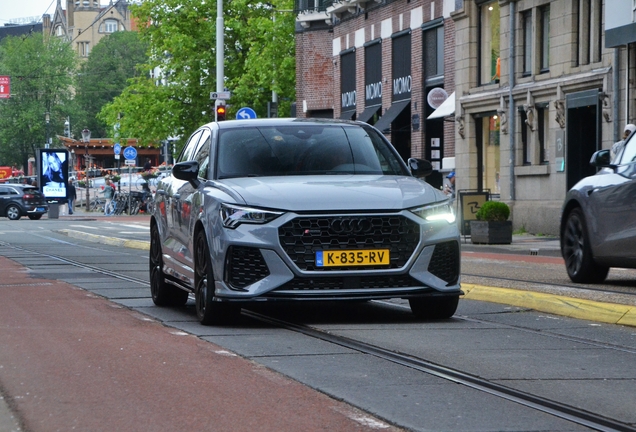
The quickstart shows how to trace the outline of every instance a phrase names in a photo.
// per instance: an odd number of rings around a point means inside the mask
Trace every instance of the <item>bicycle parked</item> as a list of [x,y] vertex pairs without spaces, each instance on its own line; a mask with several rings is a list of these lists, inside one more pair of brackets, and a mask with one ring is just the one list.
[[91,200],[89,204],[89,211],[93,212],[97,211],[102,212],[104,212],[104,207],[106,202],[105,198],[101,198],[99,197]]
[[138,214],[142,208],[145,208],[146,194],[143,192],[139,192],[133,191],[132,193],[122,192],[116,192],[105,214],[110,215],[119,215],[125,213],[132,215]]

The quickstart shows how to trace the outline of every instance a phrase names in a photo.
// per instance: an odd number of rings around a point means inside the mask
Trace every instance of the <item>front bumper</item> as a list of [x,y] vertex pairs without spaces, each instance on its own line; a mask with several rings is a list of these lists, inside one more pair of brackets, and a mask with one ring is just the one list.
[[[224,229],[221,235],[209,240],[209,244],[221,247],[211,251],[214,265],[216,300],[250,301],[267,300],[347,300],[403,298],[427,295],[455,295],[460,293],[460,236],[456,225],[443,222],[427,223],[407,211],[397,213],[342,215],[307,215],[287,214],[266,225],[242,225],[234,230]],[[315,265],[315,252],[324,249],[366,249],[388,247],[393,258],[389,266],[341,268],[320,268]],[[315,230],[305,224],[311,221],[319,226],[331,218],[345,219],[351,217],[381,219],[377,229],[362,234],[350,233],[332,233],[327,226]],[[299,229],[288,228],[298,225]]]

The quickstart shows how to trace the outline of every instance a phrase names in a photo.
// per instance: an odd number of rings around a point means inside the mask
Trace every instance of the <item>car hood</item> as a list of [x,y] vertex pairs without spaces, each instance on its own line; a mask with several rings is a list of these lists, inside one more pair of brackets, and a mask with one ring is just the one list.
[[399,176],[345,175],[326,176],[255,177],[227,179],[220,181],[224,186],[242,198],[247,205],[293,211],[316,210],[397,210],[445,200],[446,196],[426,183],[413,177]]

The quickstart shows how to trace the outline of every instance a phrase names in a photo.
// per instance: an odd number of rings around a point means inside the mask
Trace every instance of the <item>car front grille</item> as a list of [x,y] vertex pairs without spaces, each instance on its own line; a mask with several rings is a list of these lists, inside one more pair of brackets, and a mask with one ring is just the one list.
[[420,228],[417,223],[401,215],[378,215],[347,216],[297,217],[279,228],[278,234],[281,245],[289,257],[302,271],[326,271],[343,270],[337,267],[316,267],[315,258],[316,252],[327,250],[347,250],[388,249],[390,253],[390,265],[353,266],[346,268],[352,270],[394,269],[403,267],[413,253],[419,241],[420,233]]
[[315,291],[339,291],[337,290],[374,289],[379,290],[401,288],[421,287],[422,283],[407,275],[385,275],[381,276],[369,276],[357,277],[353,276],[335,277],[297,277],[272,291],[273,294],[279,291],[300,291],[304,292]]
[[225,281],[233,288],[241,289],[266,277],[270,274],[269,270],[259,249],[248,247],[240,247],[234,246],[229,249],[226,261],[226,274]]
[[459,278],[460,258],[459,244],[455,241],[448,241],[450,242],[441,243],[436,245],[428,267],[428,271],[439,278],[445,281],[450,285],[457,283]]

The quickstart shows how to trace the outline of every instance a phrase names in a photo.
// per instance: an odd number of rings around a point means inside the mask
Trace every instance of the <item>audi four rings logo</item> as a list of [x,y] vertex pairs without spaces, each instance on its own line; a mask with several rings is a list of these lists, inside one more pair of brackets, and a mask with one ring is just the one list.
[[331,222],[330,227],[332,232],[339,234],[347,233],[356,234],[361,233],[365,233],[371,230],[372,226],[370,219],[336,219]]

